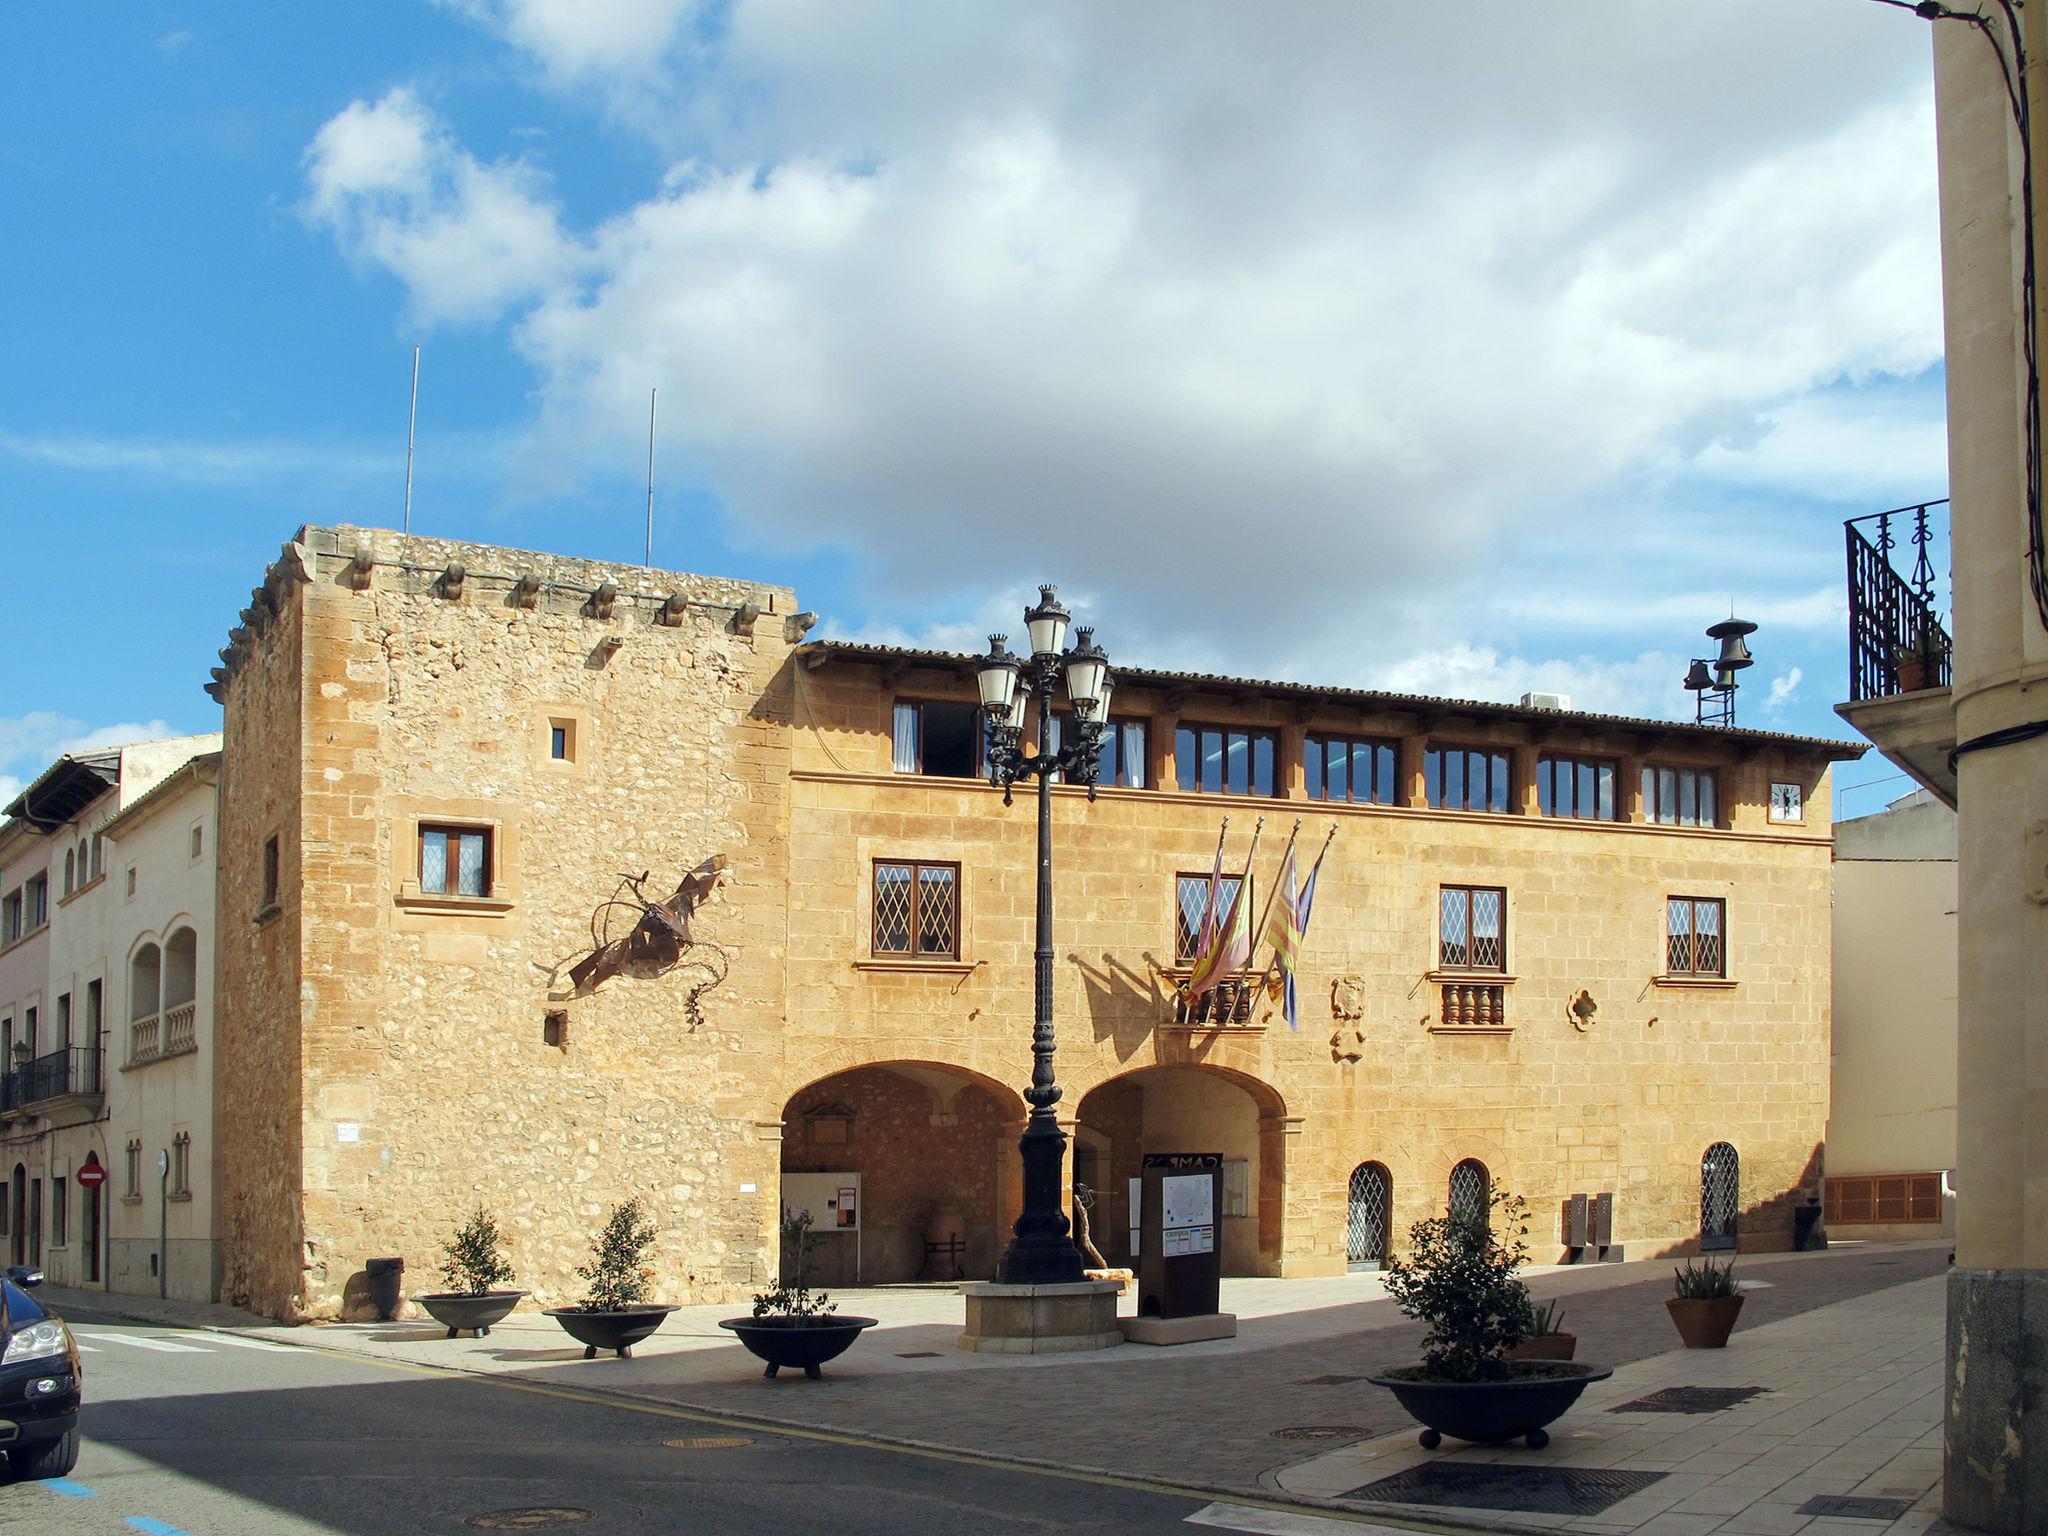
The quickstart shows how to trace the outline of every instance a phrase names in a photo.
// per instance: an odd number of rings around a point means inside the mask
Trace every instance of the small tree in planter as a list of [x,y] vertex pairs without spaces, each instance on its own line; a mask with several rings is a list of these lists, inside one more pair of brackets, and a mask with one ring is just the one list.
[[720,1326],[733,1332],[750,1352],[767,1362],[764,1376],[774,1378],[783,1366],[802,1367],[808,1379],[818,1379],[822,1364],[844,1352],[865,1328],[875,1325],[875,1318],[836,1315],[837,1307],[824,1292],[813,1293],[808,1282],[818,1241],[809,1212],[784,1212],[780,1222],[781,1237],[792,1256],[791,1278],[755,1295],[750,1318],[722,1320]]
[[653,1333],[675,1307],[647,1302],[655,1273],[645,1260],[658,1232],[639,1197],[612,1206],[603,1229],[593,1244],[591,1261],[575,1271],[588,1285],[584,1301],[576,1306],[547,1309],[566,1331],[585,1345],[585,1359],[593,1358],[599,1348],[615,1350],[620,1358],[629,1358],[631,1345]]
[[1462,1220],[1447,1216],[1416,1222],[1410,1229],[1410,1255],[1389,1259],[1385,1286],[1406,1314],[1428,1325],[1420,1365],[1386,1371],[1369,1379],[1392,1390],[1403,1408],[1426,1426],[1420,1437],[1424,1448],[1435,1449],[1444,1434],[1491,1443],[1523,1436],[1536,1449],[1548,1443],[1547,1425],[1566,1412],[1587,1385],[1612,1373],[1608,1369],[1562,1362],[1512,1360],[1507,1354],[1529,1334],[1534,1318],[1528,1292],[1516,1274],[1527,1258],[1527,1205],[1518,1197],[1496,1189],[1489,1198],[1488,1220]]
[[416,1298],[425,1309],[448,1329],[451,1339],[466,1328],[481,1336],[511,1312],[526,1292],[501,1288],[515,1278],[514,1269],[504,1252],[502,1238],[493,1215],[479,1204],[444,1248],[445,1260],[441,1271],[449,1291],[422,1295]]

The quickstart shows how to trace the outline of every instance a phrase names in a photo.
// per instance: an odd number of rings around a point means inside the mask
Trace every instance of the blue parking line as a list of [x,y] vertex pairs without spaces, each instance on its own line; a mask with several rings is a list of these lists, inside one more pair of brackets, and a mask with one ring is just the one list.
[[149,1536],[190,1536],[183,1530],[153,1517],[127,1517],[126,1523],[137,1530],[145,1533]]
[[67,1498],[80,1499],[96,1496],[96,1491],[80,1483],[65,1478],[45,1479],[45,1487]]

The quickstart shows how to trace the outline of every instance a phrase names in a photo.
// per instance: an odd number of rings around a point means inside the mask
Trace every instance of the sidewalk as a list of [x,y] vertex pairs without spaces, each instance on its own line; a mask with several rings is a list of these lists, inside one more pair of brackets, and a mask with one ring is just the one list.
[[[896,1288],[838,1293],[841,1311],[880,1319],[819,1381],[762,1379],[758,1363],[716,1324],[745,1306],[684,1307],[627,1360],[588,1360],[550,1318],[518,1312],[485,1338],[450,1340],[431,1320],[280,1327],[229,1308],[196,1308],[82,1292],[43,1291],[60,1314],[67,1306],[237,1332],[419,1365],[621,1395],[793,1428],[838,1433],[1227,1492],[1333,1500],[1346,1510],[1534,1530],[1547,1523],[1530,1516],[1438,1507],[1425,1512],[1342,1497],[1378,1476],[1348,1470],[1432,1460],[1415,1449],[1414,1427],[1389,1396],[1361,1378],[1417,1356],[1421,1329],[1400,1316],[1375,1274],[1320,1280],[1226,1280],[1222,1304],[1241,1318],[1238,1338],[1160,1350],[1137,1345],[1079,1355],[995,1356],[957,1350],[963,1303],[951,1289]],[[1752,1256],[1739,1262],[1750,1289],[1741,1326],[1728,1352],[1670,1352],[1677,1339],[1661,1301],[1670,1291],[1670,1265],[1661,1261],[1528,1272],[1538,1299],[1562,1298],[1582,1358],[1627,1367],[1561,1424],[1546,1463],[1594,1467],[1579,1454],[1650,1455],[1649,1438],[1720,1439],[1726,1424],[1791,1407],[1810,1384],[1870,1366],[1869,1321],[1837,1327],[1836,1309],[1862,1304],[1900,1309],[1898,1337],[1932,1329],[1932,1364],[1909,1364],[1916,1396],[1939,1383],[1945,1244],[1846,1247],[1819,1254]],[[1769,1386],[1772,1395],[1721,1416],[1603,1417],[1609,1389],[1649,1382]],[[1689,1521],[1707,1512],[1675,1509],[1702,1488],[1665,1478],[1666,1491],[1686,1490],[1657,1508]],[[1641,1526],[1651,1536],[1690,1536],[1713,1525]],[[1736,1381],[1717,1373],[1756,1361],[1769,1373]],[[1860,1520],[1833,1529],[1878,1532],[1884,1525]],[[1617,1427],[1642,1433],[1613,1446]]]

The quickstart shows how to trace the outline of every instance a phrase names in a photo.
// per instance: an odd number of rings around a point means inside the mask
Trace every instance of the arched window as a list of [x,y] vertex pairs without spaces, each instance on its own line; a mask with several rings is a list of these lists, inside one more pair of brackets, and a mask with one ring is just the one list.
[[1453,1168],[1449,1183],[1449,1215],[1454,1222],[1472,1223],[1482,1227],[1489,1225],[1488,1209],[1490,1186],[1489,1174],[1484,1164],[1475,1159],[1464,1159]]
[[161,1039],[159,1014],[161,1005],[162,957],[157,944],[149,943],[138,949],[130,960],[129,994],[131,1034],[130,1061],[151,1060],[160,1054]]
[[168,936],[164,952],[162,1050],[166,1055],[196,1049],[196,934],[191,927],[179,927]]
[[1383,1266],[1389,1252],[1391,1220],[1391,1178],[1387,1169],[1379,1162],[1365,1162],[1354,1169],[1349,1180],[1347,1207],[1347,1268],[1353,1271],[1377,1269]]
[[76,875],[75,850],[66,848],[64,864],[63,889],[66,895],[71,894],[75,887]]
[[1737,1246],[1740,1199],[1740,1174],[1739,1155],[1731,1143],[1715,1142],[1706,1150],[1701,1162],[1701,1224],[1700,1247],[1702,1252],[1734,1250]]

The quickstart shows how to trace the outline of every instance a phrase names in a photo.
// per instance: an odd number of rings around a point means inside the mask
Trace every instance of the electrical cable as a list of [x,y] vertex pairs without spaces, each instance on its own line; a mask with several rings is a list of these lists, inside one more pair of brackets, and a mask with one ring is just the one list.
[[1947,763],[1951,773],[1956,770],[1958,759],[1965,754],[2016,744],[2048,735],[2048,719],[2041,719],[1992,731],[1961,743],[1947,754]]

